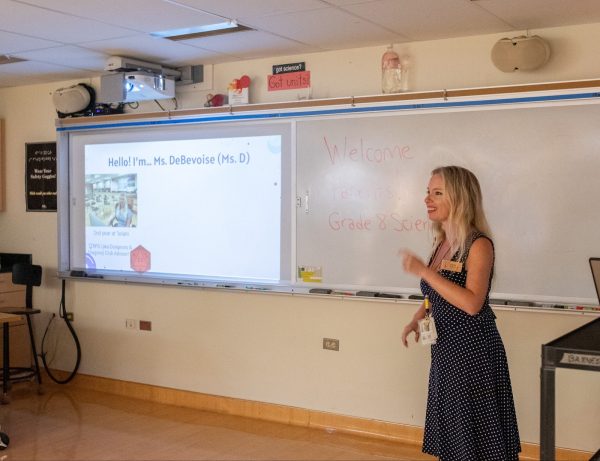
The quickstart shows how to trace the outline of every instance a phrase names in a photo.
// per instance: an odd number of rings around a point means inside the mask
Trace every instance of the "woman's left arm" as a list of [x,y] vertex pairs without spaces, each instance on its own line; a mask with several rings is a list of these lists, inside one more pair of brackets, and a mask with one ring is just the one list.
[[443,277],[437,272],[430,268],[417,256],[409,252],[404,252],[403,262],[404,270],[423,279],[448,302],[470,315],[476,315],[481,309],[487,295],[490,275],[493,263],[493,245],[487,238],[479,238],[473,242],[466,262],[467,276],[466,283],[464,288]]

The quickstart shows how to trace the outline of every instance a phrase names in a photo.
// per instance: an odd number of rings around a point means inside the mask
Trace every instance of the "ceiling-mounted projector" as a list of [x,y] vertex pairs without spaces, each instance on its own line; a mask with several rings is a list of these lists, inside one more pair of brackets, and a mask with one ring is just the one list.
[[115,72],[101,76],[100,90],[98,100],[103,103],[130,102],[149,100],[166,99],[175,97],[175,82],[174,78],[159,74],[142,71],[134,71],[130,72]]

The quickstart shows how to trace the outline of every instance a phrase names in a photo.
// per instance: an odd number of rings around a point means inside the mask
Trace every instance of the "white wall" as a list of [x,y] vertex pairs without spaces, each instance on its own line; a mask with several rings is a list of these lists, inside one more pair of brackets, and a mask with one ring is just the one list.
[[[407,350],[401,347],[399,333],[416,306],[390,302],[373,302],[284,295],[249,294],[183,288],[105,284],[97,282],[68,282],[67,305],[74,312],[77,331],[83,347],[82,373],[214,394],[243,398],[414,425],[423,425],[429,352],[418,345]],[[54,115],[50,95],[55,89],[74,82],[61,82],[0,90],[0,117],[6,120],[6,211],[0,214],[0,251],[30,252],[45,271],[43,286],[35,291],[36,304],[46,312],[44,321],[59,308],[60,284],[55,276],[57,261],[55,213],[25,213],[24,143],[55,140]],[[395,48],[411,56],[410,87],[413,91],[598,78],[600,66],[594,46],[600,39],[600,24],[534,31],[549,40],[554,55],[546,67],[533,73],[504,74],[493,68],[488,55],[499,35],[406,44]],[[312,98],[365,95],[380,93],[379,60],[385,49],[379,47],[215,65],[213,90],[187,93],[180,98],[180,108],[202,107],[207,92],[224,92],[230,80],[246,74],[252,77],[252,102],[267,102],[290,96],[266,92],[265,78],[273,64],[305,60],[312,75]],[[593,316],[498,311],[498,324],[507,347],[522,439],[536,444],[539,439],[539,373],[541,345],[593,319]],[[598,448],[600,420],[600,373],[560,371],[557,379],[558,446],[594,451]],[[66,369],[72,367],[72,348],[65,334],[59,343],[54,365]],[[125,318],[152,320],[152,333],[125,330]],[[340,352],[323,351],[322,337],[340,338]],[[142,106],[142,110],[158,109],[152,102]]]

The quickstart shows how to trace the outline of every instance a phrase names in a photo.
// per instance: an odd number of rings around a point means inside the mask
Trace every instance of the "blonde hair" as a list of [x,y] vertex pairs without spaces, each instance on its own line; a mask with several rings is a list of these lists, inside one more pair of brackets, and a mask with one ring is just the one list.
[[[436,168],[431,172],[432,176],[438,174],[443,179],[450,211],[447,224],[449,231],[455,239],[451,244],[453,252],[459,251],[459,260],[465,253],[468,239],[474,229],[479,231],[491,238],[491,232],[483,208],[481,190],[478,179],[470,170],[457,166],[446,166]],[[432,227],[434,236],[434,249],[446,238],[444,230],[439,222],[434,222]]]

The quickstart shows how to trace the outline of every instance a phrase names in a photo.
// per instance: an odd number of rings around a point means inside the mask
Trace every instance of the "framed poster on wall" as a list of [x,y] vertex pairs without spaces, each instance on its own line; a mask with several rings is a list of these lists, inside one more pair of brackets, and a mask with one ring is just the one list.
[[56,142],[43,142],[39,143],[26,143],[26,211],[57,211],[57,175],[56,152]]

